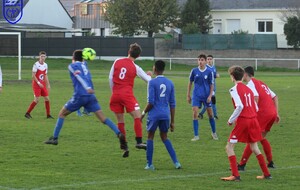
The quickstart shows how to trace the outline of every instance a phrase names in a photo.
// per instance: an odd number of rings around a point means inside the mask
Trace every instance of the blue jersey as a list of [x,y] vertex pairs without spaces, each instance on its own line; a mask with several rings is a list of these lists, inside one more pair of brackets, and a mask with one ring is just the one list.
[[92,81],[92,78],[87,66],[86,62],[74,62],[76,63],[71,63],[68,67],[70,74],[71,79],[73,83],[74,90],[73,97],[85,96],[89,96],[92,94],[88,94],[87,91],[89,89],[94,89]]
[[171,80],[168,79],[161,75],[158,75],[157,77],[149,81],[148,86],[148,103],[154,106],[152,108],[149,112],[148,115],[148,120],[159,119],[159,120],[163,120],[170,119],[170,108],[175,108],[176,104],[175,98],[175,94],[174,85]]
[[[205,65],[212,70],[214,78],[215,80],[217,77],[217,70],[215,66],[214,65],[210,66],[209,64]],[[216,81],[214,81],[214,93],[216,90]]]
[[198,98],[198,99],[206,101],[206,100],[210,93],[210,86],[214,84],[214,79],[213,72],[207,67],[206,66],[204,70],[200,70],[200,68],[198,67],[191,69],[190,77],[189,78],[191,82],[194,82],[193,97],[197,96]]

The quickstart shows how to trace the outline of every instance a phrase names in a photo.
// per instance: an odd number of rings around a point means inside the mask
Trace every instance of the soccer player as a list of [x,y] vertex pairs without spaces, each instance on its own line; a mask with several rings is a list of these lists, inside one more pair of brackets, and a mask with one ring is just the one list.
[[[214,75],[214,79],[218,78],[220,77],[219,73],[218,73],[213,61],[213,57],[212,55],[208,55],[207,58],[207,67],[211,69]],[[212,98],[212,108],[215,120],[216,119],[218,119],[218,117],[216,105],[216,79],[214,83],[214,88]],[[206,109],[205,105],[204,105],[198,116],[198,118],[203,119],[203,114],[205,113]]]
[[[138,76],[146,82],[150,81],[151,77],[144,72],[142,68],[135,64],[134,61],[139,57],[142,50],[140,46],[136,43],[130,45],[128,53],[128,57],[115,60],[111,68],[109,75],[109,80],[112,93],[110,100],[110,108],[115,114],[118,121],[118,127],[122,134],[126,135],[125,125],[124,118],[124,109],[126,109],[126,112],[130,114],[134,120],[134,129],[136,137],[136,148],[141,149],[146,149],[146,145],[142,141],[142,128],[140,107],[133,93],[134,81],[135,77]],[[130,155],[123,155],[124,157],[128,157]],[[128,154],[130,152],[126,151],[124,153]],[[150,76],[152,74],[149,72]]]
[[104,113],[103,113],[94,93],[95,93],[91,76],[90,72],[87,67],[83,62],[82,54],[82,50],[75,50],[73,53],[73,61],[68,67],[71,79],[73,83],[74,91],[72,98],[66,103],[60,111],[54,131],[53,136],[48,139],[50,140],[45,141],[45,145],[46,144],[58,145],[58,137],[63,125],[65,119],[68,115],[77,110],[81,107],[83,107],[90,112],[94,112],[96,116],[99,120],[110,128],[118,137],[120,141],[121,150],[122,149],[126,150],[127,148],[124,135],[119,131],[117,127],[110,119],[105,117]]
[[[200,108],[203,103],[206,107],[212,132],[212,136],[214,140],[218,140],[218,137],[216,131],[215,121],[213,116],[211,99],[213,94],[214,84],[214,79],[213,72],[206,65],[206,55],[202,54],[201,53],[198,57],[198,67],[192,69],[189,78],[190,82],[189,80],[187,91],[187,99],[188,103],[192,103],[193,119],[194,138],[190,139],[193,141],[196,141],[200,139],[199,137],[199,133],[198,129],[199,127],[198,118],[198,114],[199,106]],[[193,83],[195,83],[194,84],[193,94],[192,99],[190,94]]]
[[169,127],[172,133],[175,127],[174,122],[176,101],[175,98],[175,92],[174,85],[172,81],[163,76],[165,65],[164,61],[158,60],[153,67],[153,71],[157,78],[151,80],[148,85],[148,103],[146,107],[142,113],[142,119],[148,112],[147,127],[148,134],[147,147],[147,151],[146,155],[147,159],[147,164],[145,169],[149,170],[153,170],[155,169],[152,163],[154,145],[153,139],[156,131],[158,127],[160,131],[160,136],[174,164],[176,169],[180,169],[182,165],[178,162],[175,151],[170,140],[169,140],[167,136],[168,131]]
[[254,99],[254,95],[252,91],[246,85],[242,83],[244,73],[244,69],[239,66],[231,66],[228,71],[230,75],[231,79],[235,84],[229,91],[232,98],[232,101],[235,109],[230,117],[227,122],[229,126],[235,123],[234,129],[232,131],[230,135],[226,146],[226,150],[228,157],[232,174],[231,176],[227,177],[220,178],[225,181],[240,181],[240,177],[237,166],[236,162],[236,158],[234,150],[235,144],[239,142],[245,143],[249,143],[251,149],[255,154],[258,161],[261,169],[263,172],[263,176],[257,176],[257,179],[271,179],[271,176],[266,165],[264,158],[260,151],[258,147],[257,142],[261,140],[262,136],[260,132],[260,127],[257,118],[257,113],[258,108],[256,103]]
[[46,57],[46,53],[45,51],[41,51],[40,53],[39,51],[39,60],[35,63],[34,63],[32,71],[32,86],[34,94],[34,99],[30,105],[29,106],[24,116],[28,119],[31,119],[32,117],[30,113],[35,107],[38,103],[41,96],[44,97],[46,112],[46,118],[49,118],[54,119],[50,114],[50,105],[49,94],[48,90],[50,89],[50,85],[47,73],[48,73],[48,66],[46,62],[45,64]]
[[[267,159],[269,168],[275,168],[272,156],[272,151],[271,146],[269,142],[266,138],[266,136],[271,129],[272,125],[279,122],[280,118],[278,112],[278,99],[275,93],[263,82],[254,78],[254,67],[248,66],[244,68],[245,72],[243,80],[247,82],[247,86],[253,91],[256,101],[257,101],[259,110],[257,114],[257,118],[260,125],[263,138],[260,142],[261,142],[264,151]],[[238,169],[243,171],[250,156],[252,152],[248,143],[246,146],[240,162],[238,166]]]
[[0,92],[2,92],[2,74],[1,65],[0,68]]

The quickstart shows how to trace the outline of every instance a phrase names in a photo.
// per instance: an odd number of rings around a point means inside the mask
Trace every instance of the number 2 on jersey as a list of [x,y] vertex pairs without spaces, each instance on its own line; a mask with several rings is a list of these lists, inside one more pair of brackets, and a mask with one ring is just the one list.
[[166,85],[165,84],[161,84],[160,87],[161,91],[162,90],[160,94],[160,97],[165,97],[166,93],[165,95],[166,89]]
[[119,77],[122,81],[124,79],[126,74],[127,70],[126,68],[122,67],[120,71]]

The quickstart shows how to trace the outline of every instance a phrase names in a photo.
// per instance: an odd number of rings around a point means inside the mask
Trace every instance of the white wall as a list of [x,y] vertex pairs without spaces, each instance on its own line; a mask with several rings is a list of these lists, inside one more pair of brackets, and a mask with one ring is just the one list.
[[[221,30],[223,34],[230,34],[230,28],[228,28],[228,19],[240,19],[240,29],[244,31],[248,31],[250,35],[251,34],[257,34],[259,33],[257,27],[257,20],[272,20],[273,22],[273,30],[272,34],[277,34],[278,47],[280,48],[284,48],[288,47],[285,39],[284,30],[283,31],[284,24],[280,19],[281,14],[281,10],[212,10],[211,12],[213,19],[213,24],[216,23],[221,23],[222,25],[222,30]],[[263,34],[267,34],[265,33],[260,33]]]
[[42,24],[54,26],[68,29],[72,29],[72,21],[71,19],[65,10],[59,2],[58,0],[30,0],[26,5],[23,10],[23,16],[19,23],[34,24]]

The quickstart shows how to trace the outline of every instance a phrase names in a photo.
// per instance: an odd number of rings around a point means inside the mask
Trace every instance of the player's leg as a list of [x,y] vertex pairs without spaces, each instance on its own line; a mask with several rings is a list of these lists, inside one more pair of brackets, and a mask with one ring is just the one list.
[[263,175],[261,176],[257,176],[257,179],[270,179],[272,178],[270,174],[266,164],[263,156],[260,151],[258,147],[257,142],[253,143],[250,143],[250,147],[253,153],[255,154],[261,169],[263,173]]
[[215,120],[213,115],[212,106],[211,108],[212,104],[210,103],[206,103],[208,118],[209,118],[209,122],[211,127],[212,134],[211,132],[212,137],[214,140],[218,140],[218,137],[216,131],[216,127]]
[[226,147],[226,151],[228,158],[232,174],[230,175],[232,176],[226,177],[222,177],[221,180],[228,181],[240,181],[240,175],[238,171],[235,152],[234,153],[234,148],[236,141],[235,143],[231,143],[231,141],[227,143]]
[[63,126],[64,121],[67,116],[68,115],[73,112],[69,111],[65,106],[60,110],[59,115],[54,129],[53,136],[51,137],[46,141],[43,143],[48,144],[57,145],[58,143],[58,138],[61,130]]
[[218,119],[218,117],[216,105],[216,97],[214,94],[212,97],[212,106],[213,114],[215,119]]
[[201,109],[201,110],[198,115],[199,120],[200,119],[203,119],[203,116],[206,110],[206,107],[204,103],[202,108],[200,105],[199,109]]
[[165,146],[174,164],[176,169],[180,169],[181,167],[181,165],[177,159],[176,153],[173,147],[171,142],[168,138],[167,135],[169,127],[169,120],[160,120],[159,123],[160,135],[161,139]]
[[81,109],[79,108],[76,112],[78,116],[82,116]]
[[246,164],[252,153],[252,151],[250,147],[250,144],[246,144],[246,146],[243,153],[239,164],[238,163],[238,168],[240,171],[244,171],[245,169]]
[[158,125],[157,121],[151,120],[147,120],[147,127],[148,135],[147,144],[147,148],[146,153],[147,163],[145,167],[146,170],[153,170],[155,169],[152,161],[153,159],[154,143],[153,141],[156,129],[157,129],[157,125]]
[[199,110],[199,106],[194,106],[192,107],[193,117],[193,124],[194,138],[191,139],[191,141],[196,141],[200,139],[199,134],[199,122],[197,116],[197,114]]
[[146,144],[142,142],[142,130],[141,113],[139,109],[137,110],[135,110],[129,113],[133,118],[134,120],[134,129],[136,136],[136,143],[137,141],[136,148],[139,149],[145,149],[145,150],[147,149],[147,145]]
[[45,87],[41,89],[41,96],[45,97],[44,98],[44,102],[46,111],[46,118],[48,118],[55,119],[51,116],[50,111],[50,102],[49,95],[48,91],[46,87]]
[[24,116],[28,119],[32,118],[30,114],[31,112],[35,107],[38,103],[41,95],[41,89],[39,88],[33,88],[34,95],[34,99],[29,106]]
[[263,137],[264,137],[263,140],[260,141],[261,143],[265,154],[268,162],[268,165],[266,165],[270,168],[275,168],[275,166],[273,160],[272,152],[272,148],[268,140],[265,138],[268,132],[266,131],[262,133]]

